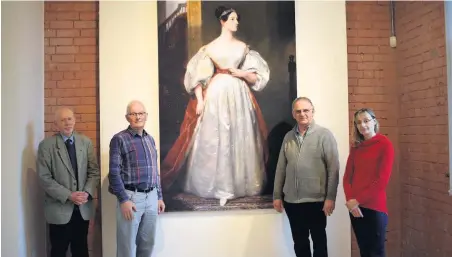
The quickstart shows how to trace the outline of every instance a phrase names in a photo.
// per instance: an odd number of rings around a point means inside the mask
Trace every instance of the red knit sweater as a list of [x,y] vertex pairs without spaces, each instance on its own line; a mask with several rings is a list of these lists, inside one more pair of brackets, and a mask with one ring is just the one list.
[[394,159],[394,150],[391,142],[386,136],[378,134],[355,147],[351,147],[350,153],[347,161],[345,173],[343,179],[343,183],[346,199],[347,201],[351,199],[356,199],[360,206],[382,212],[387,213],[386,193],[386,189],[392,170]]

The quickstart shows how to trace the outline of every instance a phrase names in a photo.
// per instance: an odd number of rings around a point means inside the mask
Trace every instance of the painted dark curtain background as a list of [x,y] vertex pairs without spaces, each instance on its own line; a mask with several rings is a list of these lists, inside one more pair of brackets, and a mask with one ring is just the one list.
[[[267,169],[267,186],[262,196],[231,200],[226,206],[220,207],[217,199],[203,199],[181,193],[176,187],[165,193],[165,199],[168,211],[220,210],[241,209],[272,208],[272,200],[271,196],[273,188],[274,171],[282,140],[286,132],[293,124],[291,114],[291,102],[296,96],[296,90],[294,85],[290,86],[288,64],[290,54],[295,56],[295,18],[294,1],[267,1],[263,2],[251,1],[247,2],[215,1],[191,1],[190,6],[184,1],[158,1],[159,18],[159,70],[160,118],[160,158],[163,160],[179,134],[189,96],[183,85],[186,63],[201,46],[208,43],[219,35],[221,27],[214,14],[216,8],[220,5],[231,7],[237,10],[241,17],[239,28],[236,36],[249,45],[251,49],[258,51],[267,62],[270,69],[270,80],[266,88],[261,92],[254,92],[261,109],[269,131],[268,142],[270,153]],[[187,18],[187,7],[189,9]]]

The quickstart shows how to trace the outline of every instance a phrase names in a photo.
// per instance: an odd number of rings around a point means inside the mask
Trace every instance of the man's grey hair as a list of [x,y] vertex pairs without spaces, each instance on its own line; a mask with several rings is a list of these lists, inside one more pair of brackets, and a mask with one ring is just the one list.
[[310,103],[312,107],[312,111],[313,113],[315,109],[313,104],[311,100],[307,97],[297,97],[292,103],[292,110],[294,110],[294,107],[297,102],[302,101],[306,101]]

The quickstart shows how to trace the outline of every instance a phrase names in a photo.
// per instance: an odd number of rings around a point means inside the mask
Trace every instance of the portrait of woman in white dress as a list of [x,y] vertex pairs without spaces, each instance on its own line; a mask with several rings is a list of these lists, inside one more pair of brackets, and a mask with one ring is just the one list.
[[168,189],[183,172],[185,177],[181,183],[183,192],[205,198],[219,199],[219,205],[226,205],[228,200],[242,197],[259,195],[264,188],[266,180],[265,164],[267,156],[267,147],[266,143],[267,129],[263,116],[253,93],[263,90],[269,81],[270,73],[267,63],[258,52],[252,49],[245,43],[233,37],[239,26],[240,14],[234,9],[221,6],[214,11],[221,29],[221,34],[211,42],[203,46],[188,62],[184,79],[185,90],[192,96],[188,104],[178,138],[162,162],[161,173],[162,185]]

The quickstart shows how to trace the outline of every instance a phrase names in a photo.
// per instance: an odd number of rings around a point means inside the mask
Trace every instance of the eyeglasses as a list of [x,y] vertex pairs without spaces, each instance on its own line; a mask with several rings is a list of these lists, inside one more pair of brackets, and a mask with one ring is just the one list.
[[142,117],[148,114],[145,112],[140,112],[138,113],[130,113],[127,115],[134,117]]
[[370,122],[374,120],[374,118],[370,119],[366,119],[362,121],[356,121],[355,123],[358,125],[360,125],[364,123],[364,124],[368,124]]

